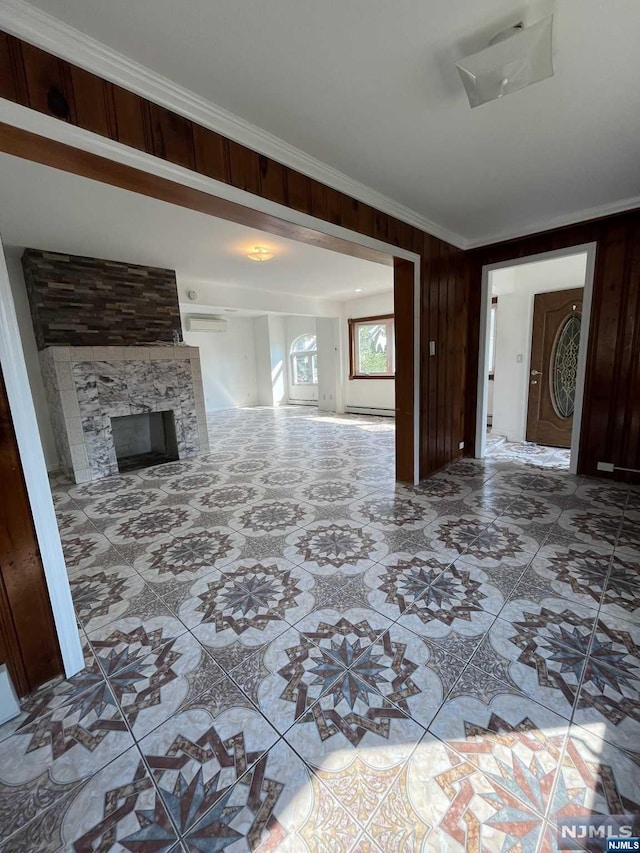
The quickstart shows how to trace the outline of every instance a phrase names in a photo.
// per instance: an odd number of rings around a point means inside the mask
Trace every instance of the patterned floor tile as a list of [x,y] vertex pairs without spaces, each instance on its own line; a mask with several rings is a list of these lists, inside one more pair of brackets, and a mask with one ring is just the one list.
[[[98,560],[102,566],[116,562],[122,562],[122,558],[117,553],[108,539],[95,529],[91,531],[78,534],[61,535],[61,539],[65,562],[70,576],[90,566],[95,565]],[[115,552],[116,560],[112,559]]]
[[431,502],[450,501],[458,501],[462,500],[472,492],[471,487],[460,481],[444,475],[437,475],[417,485],[416,490],[418,494]]
[[600,738],[622,747],[640,743],[640,625],[602,614],[597,621],[594,636],[587,660],[573,721],[592,730],[596,724]]
[[[140,747],[160,791],[161,796],[181,833],[186,833],[208,813],[210,818],[201,829],[206,831],[202,837],[212,838],[214,827],[218,827],[221,837],[241,837],[253,828],[252,836],[260,837],[269,817],[264,811],[265,805],[273,805],[277,799],[273,784],[265,784],[262,792],[261,787],[270,768],[268,760],[257,768],[256,787],[253,798],[250,791],[252,779],[245,776],[278,740],[278,734],[256,710],[237,703],[236,694],[227,691],[227,701],[214,705],[206,703],[175,714],[140,742]],[[244,792],[245,806],[251,816],[249,826],[245,825],[248,815],[238,820],[237,799],[229,796],[236,782],[244,777],[244,784],[236,793]],[[244,826],[244,832],[239,836],[233,836],[232,828],[240,829]],[[223,831],[226,824],[229,835]]]
[[431,550],[438,551],[452,561],[462,554],[466,552],[469,547],[491,523],[491,519],[469,514],[461,516],[446,515],[441,517],[435,522],[425,528],[424,535],[426,542]]
[[[393,481],[394,425],[389,419],[319,414],[314,408],[267,407],[210,414],[211,453],[77,487],[54,477],[54,493],[79,620],[87,627],[85,670],[69,681],[56,681],[27,701],[19,718],[0,728],[0,825],[12,850],[65,848],[191,851],[260,849],[296,853],[495,850],[535,853],[556,849],[554,809],[577,810],[589,802],[608,811],[637,808],[638,644],[640,490],[569,475],[566,452],[532,445],[493,442],[486,460],[462,459],[415,487]],[[142,744],[153,782],[131,740],[128,724]],[[573,713],[572,738],[562,746]]]
[[[79,782],[93,775],[132,745],[133,741],[111,690],[105,681],[96,679],[90,689],[72,695],[64,704],[51,706],[37,715],[24,720],[12,735],[3,741],[0,757],[0,800],[6,804],[9,811],[0,820],[5,834],[17,831],[44,806],[54,804]],[[20,802],[20,811],[15,810]]]
[[106,494],[94,500],[83,502],[82,510],[90,520],[108,520],[112,524],[115,517],[119,519],[133,515],[143,510],[150,510],[161,505],[166,500],[166,495],[162,490],[153,488],[137,489],[132,488],[126,491]]
[[567,718],[571,715],[584,669],[596,615],[594,611],[571,604],[564,599],[548,598],[539,603],[521,599],[513,600],[507,604],[472,658],[474,666],[516,685],[529,697]]
[[435,640],[444,639],[453,631],[468,637],[481,636],[488,630],[502,605],[503,598],[499,590],[492,586],[488,575],[480,570],[461,562],[457,563],[443,571],[432,584],[414,602],[399,619],[400,624],[421,635]]
[[297,531],[287,537],[284,556],[292,562],[298,564],[302,563],[307,571],[324,575],[340,572],[355,574],[365,571],[374,563],[384,558],[388,552],[388,547],[384,542],[384,535],[377,530],[347,519],[336,521],[315,521],[302,530]]
[[334,797],[310,773],[307,767],[284,742],[280,741],[231,787],[198,824],[185,834],[185,843],[188,850],[199,851],[219,848],[221,842],[226,845],[228,839],[234,849],[273,850],[294,853],[325,851],[355,851],[362,828]]
[[146,510],[116,522],[105,529],[104,533],[108,540],[116,546],[132,544],[136,545],[153,543],[158,537],[169,534],[175,534],[195,525],[200,514],[194,508],[182,505],[176,506],[165,506],[155,509]]
[[538,594],[547,597],[557,595],[568,599],[583,606],[594,608],[599,607],[607,580],[611,558],[610,554],[588,545],[576,544],[570,545],[549,545],[540,550],[525,572],[522,583],[529,589],[538,589]]
[[622,555],[626,555],[640,559],[640,511],[627,511],[624,516],[620,530],[619,538],[616,547],[616,551]]
[[[387,634],[378,613],[354,610],[345,616],[326,610],[312,622],[310,617],[303,621],[301,631],[292,629],[267,647],[261,665],[267,670],[257,690],[259,710],[287,737],[294,748],[303,750],[303,757],[318,766],[321,753],[345,748],[348,743],[354,749],[369,734],[368,742],[387,737],[392,729],[411,726],[402,709],[402,703],[411,702],[417,713],[428,713],[418,709],[434,700],[425,695],[426,685],[435,693],[442,690],[436,669],[427,667],[430,651],[418,638],[398,629],[398,640]],[[379,682],[379,688],[398,703],[395,707],[374,685]],[[288,730],[297,719],[296,731],[289,735]],[[308,753],[304,741],[308,737],[312,753]],[[409,643],[408,661],[402,663]],[[234,675],[244,690],[243,680]],[[393,666],[399,669],[393,676]],[[417,663],[409,657],[412,653]]]
[[309,504],[285,498],[275,500],[263,500],[257,501],[247,507],[243,507],[235,511],[229,520],[229,525],[245,536],[253,537],[276,536],[285,536],[311,523],[315,517],[315,512]]
[[218,511],[234,511],[239,508],[246,507],[265,498],[265,489],[254,484],[227,483],[220,485],[210,485],[193,493],[188,500],[189,505],[202,512],[208,513]]
[[566,736],[570,722],[518,693],[497,693],[483,699],[475,695],[457,695],[442,708],[430,727],[430,731],[489,777],[496,780],[514,796],[543,817],[550,802]]
[[[102,569],[99,564],[81,570],[70,579],[70,586],[76,615],[87,631],[92,631],[137,610],[138,599],[145,590],[145,584],[141,576],[129,566],[114,566]],[[132,600],[135,608],[132,612]]]
[[514,524],[527,529],[532,525],[548,525],[556,522],[563,509],[556,503],[543,497],[538,493],[533,493],[525,491],[510,504],[501,515],[501,521]]
[[612,550],[616,544],[622,521],[621,514],[617,511],[605,510],[601,508],[581,509],[565,510],[558,519],[558,526],[578,540],[605,549]]
[[366,571],[362,579],[367,602],[371,606],[391,619],[396,619],[424,595],[427,590],[446,569],[450,564],[449,560],[437,552],[420,551],[390,554]]
[[637,763],[628,758],[622,751],[598,737],[599,729],[597,725],[587,730],[574,725],[570,730],[563,756],[549,818],[555,821],[561,818],[592,814],[615,815],[640,815],[640,780]]
[[153,651],[185,633],[187,627],[181,622],[154,596],[149,596],[136,611],[136,615],[127,615],[89,633],[88,639],[101,668],[107,676],[138,661]]
[[504,522],[501,518],[482,531],[478,538],[469,544],[464,554],[465,561],[483,568],[489,568],[501,565],[506,565],[516,568],[524,568],[528,565],[539,548],[540,543],[535,539],[526,533],[526,529],[514,524]]
[[[543,817],[530,805],[526,780],[522,779],[522,793],[517,781],[498,773],[484,773],[478,765],[478,755],[464,755],[428,734],[419,745],[392,789],[391,796],[402,805],[395,808],[399,818],[390,817],[392,837],[402,832],[403,823],[408,822],[427,838],[420,849],[429,851],[506,850],[534,852],[543,827]],[[374,814],[369,831],[376,838],[374,829],[376,818]],[[522,800],[514,791],[526,795]],[[403,822],[403,811],[409,815]]]
[[587,479],[576,491],[576,497],[577,497],[595,506],[610,510],[624,510],[627,503],[629,492],[629,488],[626,484],[608,483],[604,483],[601,481]]
[[372,487],[359,485],[351,482],[339,480],[325,480],[323,481],[314,481],[297,487],[293,493],[294,499],[308,502],[316,508],[321,516],[321,510],[327,507],[344,507],[372,492]]
[[640,557],[629,557],[615,553],[611,563],[609,576],[607,580],[601,606],[601,613],[607,616],[618,617],[636,622],[640,621]]
[[162,852],[171,850],[178,840],[178,836],[158,795],[137,748],[132,747],[95,775],[85,784],[77,787],[45,812],[40,814],[19,833],[13,837],[3,849],[9,851],[37,850],[41,853],[62,850],[99,850],[113,849]]
[[383,495],[371,494],[349,505],[348,510],[349,517],[362,524],[381,530],[421,530],[436,519],[436,514],[429,506],[428,501],[418,499],[412,496],[401,497],[397,495]]
[[283,559],[268,561],[242,561],[232,564],[225,573],[215,572],[194,584],[178,609],[178,615],[202,642],[210,648],[224,647],[241,638],[244,645],[257,647],[272,640],[288,628],[286,617],[295,622],[313,609],[315,601],[311,590],[314,584],[313,576]]
[[152,730],[207,688],[214,688],[226,675],[191,634],[186,633],[157,648],[128,667],[119,669],[108,675],[109,684],[119,703],[124,716],[135,738],[139,739]]
[[240,557],[244,537],[228,527],[193,527],[185,531],[168,536],[160,536],[146,546],[144,551],[133,563],[135,569],[150,583],[159,585],[176,580],[186,583],[191,582],[217,568],[221,568]]

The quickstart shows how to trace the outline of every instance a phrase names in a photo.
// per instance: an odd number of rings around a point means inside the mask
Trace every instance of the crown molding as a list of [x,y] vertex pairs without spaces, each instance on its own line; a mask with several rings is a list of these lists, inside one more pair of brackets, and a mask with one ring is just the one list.
[[440,226],[407,207],[353,179],[275,136],[152,71],[56,18],[21,0],[0,0],[0,29],[39,47],[191,120],[379,210],[459,248],[465,248],[465,237]]
[[485,247],[517,239],[521,239],[548,231],[579,224],[588,221],[640,209],[640,195],[615,202],[581,210],[540,221],[517,231],[503,232],[477,239],[465,241],[464,250],[470,250]]

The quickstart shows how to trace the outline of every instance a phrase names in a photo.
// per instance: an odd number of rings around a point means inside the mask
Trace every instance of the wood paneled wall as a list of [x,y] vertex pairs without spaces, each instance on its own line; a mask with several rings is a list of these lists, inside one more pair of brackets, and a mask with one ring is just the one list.
[[[423,478],[463,453],[458,444],[463,440],[467,365],[466,339],[467,327],[468,279],[465,255],[461,250],[258,153],[14,37],[0,32],[0,96],[155,156],[326,221],[419,254],[422,260],[422,340],[436,340],[436,356],[422,358],[420,472]],[[396,313],[396,328],[403,339],[412,334],[412,314]]]
[[[611,462],[620,467],[640,470],[640,211],[634,211],[481,248],[469,253],[471,282],[468,340],[469,358],[466,437],[472,447],[475,432],[476,387],[481,276],[481,266],[596,241],[597,248],[581,440],[581,449],[578,471],[589,475],[602,476],[597,470],[597,462]],[[618,472],[616,478],[640,482],[640,476]]]
[[16,691],[21,697],[62,672],[62,663],[43,569],[10,413],[3,377],[0,371],[0,478],[3,494],[0,518],[0,663],[6,662]]

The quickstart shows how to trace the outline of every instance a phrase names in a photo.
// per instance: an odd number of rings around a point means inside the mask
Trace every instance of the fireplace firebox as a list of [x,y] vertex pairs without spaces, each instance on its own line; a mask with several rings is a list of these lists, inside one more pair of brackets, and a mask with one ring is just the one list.
[[126,472],[177,460],[179,457],[174,416],[171,410],[111,417],[112,434],[119,472]]

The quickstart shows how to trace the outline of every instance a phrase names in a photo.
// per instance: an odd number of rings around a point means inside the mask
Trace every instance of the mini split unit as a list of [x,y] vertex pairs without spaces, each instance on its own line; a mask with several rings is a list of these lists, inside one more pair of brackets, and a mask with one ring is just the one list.
[[227,328],[227,320],[217,317],[188,316],[186,319],[187,331],[192,332],[226,332]]

